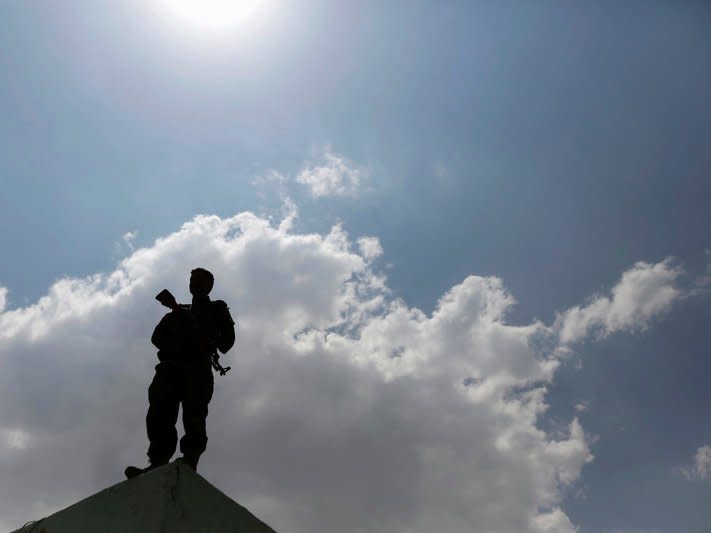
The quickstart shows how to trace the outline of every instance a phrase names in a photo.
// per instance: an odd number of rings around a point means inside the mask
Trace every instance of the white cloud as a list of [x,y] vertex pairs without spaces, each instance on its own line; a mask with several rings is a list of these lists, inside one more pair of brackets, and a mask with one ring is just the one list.
[[574,406],[576,411],[581,412],[585,412],[589,410],[589,402],[585,401],[583,401],[578,403]]
[[621,279],[611,292],[611,296],[597,296],[585,306],[576,306],[568,310],[558,317],[556,323],[562,343],[567,344],[581,340],[592,333],[600,337],[605,337],[612,333],[620,331],[633,331],[646,328],[651,321],[667,312],[674,303],[685,295],[684,291],[677,287],[676,283],[683,273],[681,268],[673,265],[670,258],[655,264],[640,262],[636,263],[633,268],[625,272]]
[[129,253],[133,252],[135,248],[134,242],[137,236],[137,232],[133,231],[128,231],[122,235],[121,239],[113,243],[113,259],[117,260],[120,258],[125,257]]
[[707,480],[711,478],[711,446],[707,445],[699,447],[694,457],[692,465],[679,468],[678,471],[688,480]]
[[383,254],[383,250],[379,240],[377,237],[360,237],[357,241],[359,246],[360,252],[364,259],[369,262]]
[[137,235],[137,232],[132,231],[128,231],[130,232],[127,232],[122,236],[122,240],[130,249],[132,251],[135,249],[133,243]]
[[22,449],[26,448],[29,439],[29,435],[21,429],[14,430],[4,430],[4,436],[5,444],[8,449]]
[[308,186],[313,197],[342,196],[354,196],[360,188],[363,178],[363,172],[342,156],[334,153],[327,149],[324,154],[320,164],[307,166],[296,177],[297,182]]
[[540,514],[533,520],[533,531],[544,533],[552,533],[564,531],[575,531],[577,530],[570,520],[561,509],[557,508],[549,512]]
[[[51,510],[62,507],[121,479],[123,467],[144,458],[146,393],[156,359],[148,338],[163,311],[152,297],[165,286],[185,300],[189,270],[199,264],[212,270],[216,278],[214,297],[227,299],[238,324],[238,345],[224,360],[234,371],[218,378],[208,421],[210,442],[200,467],[204,476],[277,529],[297,532],[366,531],[420,532],[447,531],[571,532],[576,529],[560,506],[564,492],[579,478],[583,465],[592,459],[588,440],[577,418],[570,421],[564,435],[548,435],[537,423],[546,409],[545,395],[559,365],[556,348],[557,330],[539,322],[513,326],[505,318],[515,301],[497,277],[470,276],[444,294],[430,316],[400,300],[392,300],[383,277],[371,269],[370,260],[382,252],[375,238],[358,239],[358,252],[340,225],[325,234],[292,234],[290,222],[275,226],[250,212],[227,218],[200,216],[149,247],[136,250],[110,274],[58,281],[37,304],[0,313],[0,428],[20,432],[22,445],[0,451],[0,516],[15,525],[34,518],[32,504]],[[626,297],[657,301],[645,291],[620,291]],[[637,324],[623,321],[615,329]]]
[[0,312],[1,314],[4,310],[7,304],[7,295],[8,291],[7,288],[0,286]]

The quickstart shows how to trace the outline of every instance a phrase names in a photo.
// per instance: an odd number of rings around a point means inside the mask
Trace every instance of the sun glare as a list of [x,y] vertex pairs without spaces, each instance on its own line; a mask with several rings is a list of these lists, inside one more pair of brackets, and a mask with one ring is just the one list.
[[161,0],[166,9],[183,22],[192,25],[209,30],[227,29],[244,24],[250,19],[264,2],[264,0]]

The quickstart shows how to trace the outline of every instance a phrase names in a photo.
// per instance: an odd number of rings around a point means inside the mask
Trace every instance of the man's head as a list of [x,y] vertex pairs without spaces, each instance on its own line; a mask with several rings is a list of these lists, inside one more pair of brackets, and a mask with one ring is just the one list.
[[197,268],[193,270],[192,269],[189,286],[190,292],[193,296],[207,296],[212,289],[214,282],[214,277],[209,271],[203,268]]

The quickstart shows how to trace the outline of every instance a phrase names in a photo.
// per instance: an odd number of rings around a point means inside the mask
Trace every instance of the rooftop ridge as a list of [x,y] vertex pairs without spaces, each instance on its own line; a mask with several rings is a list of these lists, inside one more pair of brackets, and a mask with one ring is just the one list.
[[123,481],[104,489],[49,516],[26,524],[12,533],[73,533],[101,531],[105,533],[121,533],[129,531],[139,531],[147,533],[185,533],[198,531],[216,533],[276,533],[271,528],[187,466],[179,462],[174,462],[152,470],[133,479]]

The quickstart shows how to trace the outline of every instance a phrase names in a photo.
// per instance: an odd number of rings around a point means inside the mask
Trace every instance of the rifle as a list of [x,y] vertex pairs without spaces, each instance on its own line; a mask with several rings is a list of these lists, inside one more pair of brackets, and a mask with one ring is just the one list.
[[[187,310],[191,307],[186,304],[179,304],[169,290],[163,289],[155,298],[164,306],[172,310]],[[232,367],[222,367],[219,362],[219,355],[216,348],[213,348],[210,356],[212,367],[222,375],[224,376]]]

